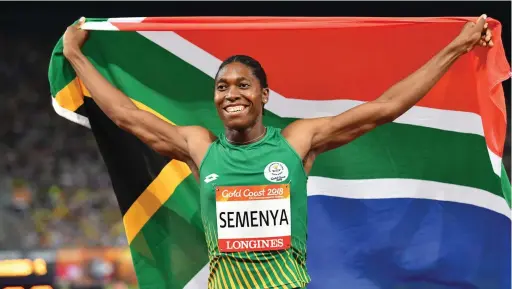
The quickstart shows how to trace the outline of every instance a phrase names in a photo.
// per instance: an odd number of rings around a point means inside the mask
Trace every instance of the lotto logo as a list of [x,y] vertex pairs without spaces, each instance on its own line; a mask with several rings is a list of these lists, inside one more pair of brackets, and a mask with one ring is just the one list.
[[217,174],[213,173],[214,174],[211,174],[205,177],[204,182],[207,183],[208,183],[215,180],[219,177]]

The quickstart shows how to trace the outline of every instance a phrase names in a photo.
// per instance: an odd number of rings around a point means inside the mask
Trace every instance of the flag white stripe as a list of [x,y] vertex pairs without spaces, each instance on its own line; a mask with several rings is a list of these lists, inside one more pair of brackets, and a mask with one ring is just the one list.
[[209,272],[209,265],[205,265],[189,282],[185,285],[183,289],[205,289],[207,288]]
[[81,25],[81,29],[87,30],[106,31],[118,31],[119,29],[115,26],[108,22],[87,22]]
[[62,117],[67,119],[73,122],[81,125],[86,127],[90,129],[90,123],[88,118],[66,109],[60,106],[53,96],[52,99],[52,105],[56,113]]
[[[468,112],[453,111],[415,106],[394,121],[395,123],[399,123],[426,127],[455,132],[475,134],[483,136],[484,134],[481,117],[477,114]],[[266,109],[281,117],[298,118],[310,118],[330,116],[334,116],[364,103],[363,101],[347,100],[337,99],[339,100],[324,100],[320,101],[293,99],[288,99],[272,91]]]
[[489,155],[491,164],[494,172],[497,175],[501,177],[502,162],[502,158],[501,157],[497,155],[488,148],[487,147]]
[[511,219],[511,210],[504,198],[480,189],[457,185],[424,180],[408,179],[379,179],[345,180],[313,176],[308,180],[308,196],[322,195],[345,198],[360,199],[382,199],[405,198],[424,199],[442,201],[454,202],[477,206],[499,213]]
[[107,21],[110,23],[139,23],[143,21],[146,17],[120,17],[118,18],[109,18]]

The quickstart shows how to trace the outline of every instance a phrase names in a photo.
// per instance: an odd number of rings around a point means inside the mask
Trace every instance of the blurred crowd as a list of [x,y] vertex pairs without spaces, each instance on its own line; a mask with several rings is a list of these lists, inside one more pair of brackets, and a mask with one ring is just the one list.
[[[0,106],[0,153],[1,157],[0,168],[0,248],[4,250],[26,248],[52,248],[70,246],[122,246],[126,245],[121,216],[113,193],[108,175],[94,139],[89,130],[64,119],[52,111],[47,77],[47,72],[50,54],[57,39],[41,37],[26,37],[16,34],[7,35],[5,31],[0,32],[0,43],[10,45],[0,45],[0,98],[3,102]],[[507,149],[504,161],[508,167],[510,163],[510,149]],[[510,148],[510,135],[507,139],[507,147]]]
[[98,150],[94,139],[89,130],[64,119],[53,112],[47,78],[49,56],[55,40],[50,39],[45,42],[40,39],[0,33],[0,43],[16,43],[16,45],[0,45],[0,98],[2,102],[0,109],[0,154],[2,158],[0,165],[0,248],[7,249],[21,246],[27,248],[49,248],[67,246],[113,246],[126,244],[121,218],[106,169]]

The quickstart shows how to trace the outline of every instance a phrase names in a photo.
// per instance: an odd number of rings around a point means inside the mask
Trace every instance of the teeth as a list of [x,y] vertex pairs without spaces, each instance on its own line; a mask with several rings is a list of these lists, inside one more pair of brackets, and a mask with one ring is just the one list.
[[229,112],[235,112],[242,111],[244,108],[244,106],[235,106],[231,107],[227,107],[226,110]]

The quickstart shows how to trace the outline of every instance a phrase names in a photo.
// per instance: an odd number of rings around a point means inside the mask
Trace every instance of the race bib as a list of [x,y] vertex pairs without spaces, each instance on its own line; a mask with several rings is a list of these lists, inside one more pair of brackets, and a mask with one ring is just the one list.
[[275,185],[249,186],[221,186],[216,188],[216,207],[217,213],[218,247],[221,252],[263,251],[276,250],[282,250],[290,247],[291,235],[290,189],[288,184],[277,184]]

